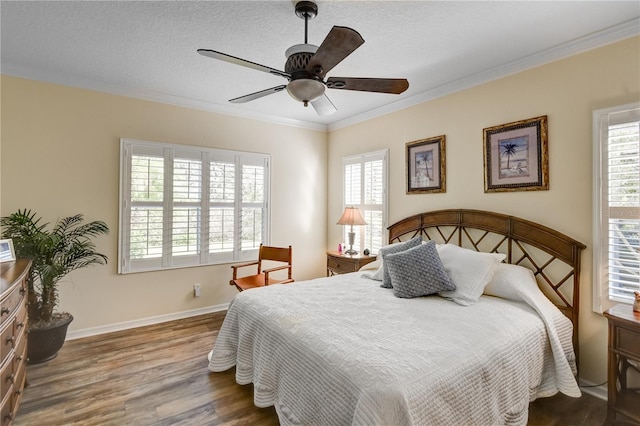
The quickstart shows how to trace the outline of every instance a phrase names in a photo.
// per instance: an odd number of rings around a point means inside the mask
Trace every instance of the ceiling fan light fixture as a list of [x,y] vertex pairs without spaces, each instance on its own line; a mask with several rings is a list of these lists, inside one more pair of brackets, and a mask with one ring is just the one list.
[[325,85],[321,82],[314,79],[305,78],[293,80],[287,85],[287,90],[291,97],[303,103],[307,106],[308,102],[311,102],[321,97],[325,91]]

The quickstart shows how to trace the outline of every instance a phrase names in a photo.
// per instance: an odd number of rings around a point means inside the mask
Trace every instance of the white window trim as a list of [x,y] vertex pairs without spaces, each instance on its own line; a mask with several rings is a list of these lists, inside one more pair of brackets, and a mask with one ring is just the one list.
[[[239,169],[238,180],[242,178],[241,165],[261,165],[265,166],[264,187],[264,203],[265,214],[262,232],[262,244],[270,244],[271,215],[270,206],[271,157],[267,154],[254,153],[149,141],[121,138],[120,143],[119,221],[118,244],[118,273],[123,274],[173,269],[188,267],[224,264],[257,259],[258,249],[248,250],[241,250],[240,244],[235,244],[233,250],[226,256],[220,256],[216,259],[202,247],[206,243],[201,239],[200,255],[190,256],[167,256],[167,252],[163,250],[163,255],[159,266],[154,262],[150,265],[132,269],[129,263],[129,254],[131,211],[131,187],[130,183],[131,173],[131,147],[135,146],[139,149],[147,146],[156,152],[160,147],[165,151],[186,153],[193,158],[212,159],[227,158],[233,161]],[[209,173],[205,173],[203,168],[201,194],[209,194],[210,182]],[[208,235],[209,224],[208,213],[210,208],[204,208],[201,220],[204,234]],[[241,185],[235,185],[236,206],[246,206],[252,203],[243,203],[241,199]],[[172,211],[165,207],[170,200],[164,200],[164,221],[171,224]],[[165,171],[164,180],[170,179],[174,167],[168,167],[165,163]],[[200,201],[201,205],[210,204],[209,200],[203,196]],[[235,209],[236,223],[238,223],[241,208]],[[163,234],[163,247],[171,237]],[[240,241],[237,227],[235,231],[234,241]]]
[[[388,165],[389,149],[384,149],[382,150],[375,151],[344,157],[342,160],[342,167],[341,171],[342,177],[342,212],[346,207],[353,206],[345,204],[345,192],[344,169],[347,164],[361,163],[362,164],[373,159],[383,159],[384,189],[382,208],[382,245],[384,246],[388,240],[388,202],[389,193],[388,195],[389,181]],[[363,245],[364,233],[360,232],[360,240],[356,245],[360,247]],[[364,180],[362,180],[361,185],[364,186]],[[358,207],[367,206],[358,204]],[[342,236],[346,231],[342,230]],[[363,187],[361,194],[364,194]]]
[[608,283],[606,279],[608,267],[608,226],[603,226],[608,220],[604,216],[601,204],[603,203],[602,190],[604,184],[602,178],[603,168],[603,162],[606,158],[606,154],[603,150],[603,140],[608,140],[608,128],[610,124],[609,119],[612,114],[621,114],[629,111],[629,121],[638,116],[638,110],[640,106],[640,101],[628,104],[593,111],[593,193],[593,221],[592,225],[593,231],[593,247],[592,308],[595,313],[602,313],[615,302],[629,303],[621,300],[610,300],[608,294]]

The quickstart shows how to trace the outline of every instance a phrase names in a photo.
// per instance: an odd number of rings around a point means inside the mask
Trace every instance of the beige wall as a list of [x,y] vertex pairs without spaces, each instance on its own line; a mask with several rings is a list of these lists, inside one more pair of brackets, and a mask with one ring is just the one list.
[[[305,279],[325,275],[327,133],[250,120],[90,91],[2,76],[2,113],[1,214],[6,215],[22,208],[34,209],[48,221],[81,212],[89,220],[104,220],[111,229],[110,235],[97,239],[98,249],[109,256],[110,265],[87,268],[73,272],[60,286],[61,310],[70,312],[76,317],[70,328],[71,332],[204,309],[226,304],[237,292],[227,284],[232,274],[229,265],[198,267],[158,272],[117,275],[117,258],[119,163],[119,137],[267,153],[272,156],[271,204],[272,208],[271,243],[294,246],[294,279]],[[194,283],[202,283],[202,297],[191,296]]]
[[[341,160],[343,156],[386,148],[390,150],[390,170],[389,223],[419,212],[445,208],[469,208],[489,210],[519,216],[554,228],[586,244],[582,266],[580,332],[581,376],[594,384],[606,381],[607,328],[605,319],[591,311],[592,303],[592,110],[638,101],[640,97],[640,38],[636,37],[562,60],[356,125],[331,132],[329,136],[329,166],[328,246],[336,246],[340,239],[340,228],[332,225],[332,219],[339,217],[341,210]],[[483,173],[483,128],[542,115],[548,115],[550,189],[545,191],[484,194]],[[446,194],[409,195],[405,193],[405,142],[446,134]]]

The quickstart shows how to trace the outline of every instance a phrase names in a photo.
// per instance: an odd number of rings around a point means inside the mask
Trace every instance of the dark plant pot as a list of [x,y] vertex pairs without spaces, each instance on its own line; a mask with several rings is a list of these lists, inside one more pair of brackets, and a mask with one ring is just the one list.
[[37,364],[45,362],[55,358],[62,347],[66,338],[67,330],[68,326],[74,318],[71,314],[66,314],[52,323],[35,327],[30,325],[27,346],[27,350],[28,364]]

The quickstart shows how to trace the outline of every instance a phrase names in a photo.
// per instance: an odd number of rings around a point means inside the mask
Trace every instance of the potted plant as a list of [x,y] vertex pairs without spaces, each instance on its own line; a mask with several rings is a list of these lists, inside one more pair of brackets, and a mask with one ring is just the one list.
[[58,284],[62,278],[74,270],[94,264],[106,265],[109,260],[106,256],[97,252],[92,239],[99,235],[108,233],[108,226],[102,221],[83,222],[83,216],[79,214],[58,220],[53,227],[49,229],[49,223],[41,223],[41,218],[25,208],[0,219],[2,230],[2,238],[12,239],[17,257],[30,259],[32,263],[28,278],[28,292],[29,335],[27,352],[29,363],[34,364],[47,361],[55,357],[62,346],[66,337],[67,327],[74,318],[69,312],[57,312],[58,300]]

